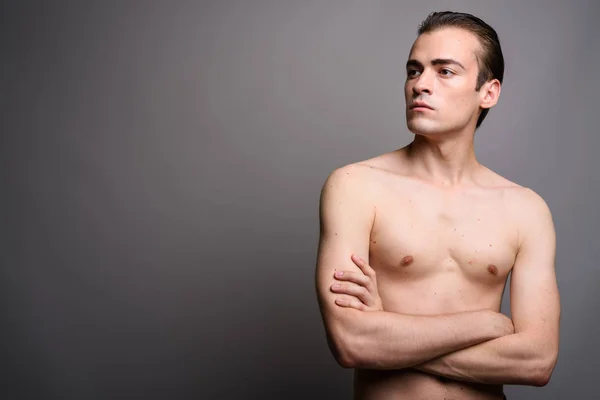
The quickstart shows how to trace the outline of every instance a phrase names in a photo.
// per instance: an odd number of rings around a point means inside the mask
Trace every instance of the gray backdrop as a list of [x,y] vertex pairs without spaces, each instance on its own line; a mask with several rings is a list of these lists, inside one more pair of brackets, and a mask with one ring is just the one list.
[[563,307],[560,358],[551,382],[546,388],[506,387],[510,399],[596,398],[600,352],[596,343],[600,330],[597,310],[599,197],[597,110],[600,6],[593,1],[423,1],[303,0],[136,2],[135,1],[1,2],[1,185],[1,399],[283,399],[350,398],[352,373],[337,366],[327,348],[313,286],[318,234],[318,201],[321,185],[334,168],[404,146],[413,138],[405,127],[403,91],[404,65],[419,22],[431,11],[447,9],[471,12],[489,22],[499,32],[507,66],[501,99],[475,137],[479,160],[503,175],[542,194],[553,211],[558,236],[557,267]]

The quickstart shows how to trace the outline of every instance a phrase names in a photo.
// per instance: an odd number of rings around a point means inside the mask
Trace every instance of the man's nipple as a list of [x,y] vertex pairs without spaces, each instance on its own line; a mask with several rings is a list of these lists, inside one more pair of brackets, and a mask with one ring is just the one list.
[[402,259],[400,262],[400,266],[405,267],[407,267],[413,263],[414,259],[412,256],[408,255],[403,258]]
[[498,270],[496,266],[492,264],[491,264],[487,266],[487,268],[488,272],[493,275],[497,275],[498,274]]

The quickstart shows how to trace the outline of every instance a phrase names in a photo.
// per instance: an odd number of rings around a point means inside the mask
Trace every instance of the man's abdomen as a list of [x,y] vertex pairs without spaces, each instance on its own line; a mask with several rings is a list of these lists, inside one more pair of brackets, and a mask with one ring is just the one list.
[[397,370],[362,370],[356,369],[354,376],[354,400],[361,400],[451,400],[504,400],[503,389],[502,385],[485,385],[454,381],[444,378],[440,378],[411,369]]

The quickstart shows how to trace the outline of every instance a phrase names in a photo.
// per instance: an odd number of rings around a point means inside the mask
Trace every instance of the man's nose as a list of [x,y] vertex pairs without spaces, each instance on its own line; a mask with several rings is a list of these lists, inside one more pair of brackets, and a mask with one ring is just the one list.
[[424,70],[417,78],[414,84],[413,88],[413,92],[417,95],[423,93],[432,94],[433,88],[432,75],[430,71]]

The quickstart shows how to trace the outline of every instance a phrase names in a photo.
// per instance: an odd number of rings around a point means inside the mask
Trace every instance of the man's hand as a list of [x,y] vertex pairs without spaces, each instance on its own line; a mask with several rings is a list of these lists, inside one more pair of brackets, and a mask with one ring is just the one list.
[[350,271],[337,271],[334,275],[335,279],[343,282],[336,282],[330,287],[333,292],[353,296],[349,298],[338,298],[334,301],[338,306],[354,308],[363,311],[383,311],[382,302],[378,292],[376,277],[376,273],[368,264],[365,260],[356,255],[352,255],[351,259],[360,269],[362,273]]

